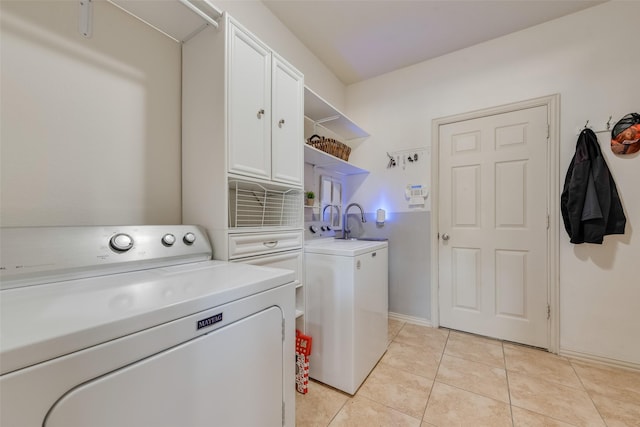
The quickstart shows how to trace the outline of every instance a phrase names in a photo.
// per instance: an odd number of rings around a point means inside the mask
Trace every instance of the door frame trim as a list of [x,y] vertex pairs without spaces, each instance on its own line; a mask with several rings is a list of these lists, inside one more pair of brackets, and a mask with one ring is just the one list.
[[558,354],[560,346],[559,295],[560,291],[559,280],[559,260],[560,224],[559,219],[560,179],[559,163],[560,145],[560,94],[551,95],[474,111],[433,119],[431,129],[432,133],[431,160],[431,228],[432,232],[431,241],[431,322],[434,327],[440,327],[439,314],[439,161],[440,126],[458,122],[542,106],[547,106],[549,129],[547,153],[547,175],[549,179],[547,191],[547,212],[549,216],[549,227],[547,231],[547,303],[550,308],[550,317],[547,323],[548,341],[548,350],[553,353]]

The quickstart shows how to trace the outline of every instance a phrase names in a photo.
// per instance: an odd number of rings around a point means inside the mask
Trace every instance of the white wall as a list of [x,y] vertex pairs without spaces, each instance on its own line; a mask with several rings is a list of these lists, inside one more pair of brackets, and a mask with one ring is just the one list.
[[[352,159],[373,172],[350,197],[366,203],[378,198],[381,187],[393,194],[391,210],[401,212],[407,210],[405,202],[395,197],[408,182],[407,174],[380,169],[387,162],[385,151],[431,145],[431,121],[436,118],[538,97],[557,93],[561,94],[561,153],[560,162],[562,182],[573,154],[578,130],[587,120],[600,130],[611,114],[615,119],[640,110],[636,88],[640,69],[640,63],[631,46],[638,37],[637,18],[640,14],[640,3],[633,1],[613,1],[536,27],[347,87],[348,114],[373,135],[352,152]],[[625,236],[607,236],[603,245],[570,245],[565,231],[561,229],[560,266],[561,305],[561,351],[581,353],[640,365],[640,264],[637,260],[640,253],[640,191],[640,155],[617,157],[611,153],[606,133],[601,133],[600,141],[623,202],[628,221]],[[428,182],[430,174],[428,161],[421,165],[423,182]]]
[[79,5],[74,1],[3,1],[1,5],[1,144],[1,226],[163,223],[180,223],[180,46],[106,2],[94,2],[94,35],[86,40],[78,31]]

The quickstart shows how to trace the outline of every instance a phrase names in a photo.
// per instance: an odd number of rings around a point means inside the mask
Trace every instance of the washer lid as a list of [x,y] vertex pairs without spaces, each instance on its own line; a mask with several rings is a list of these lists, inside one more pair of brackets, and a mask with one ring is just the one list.
[[313,253],[343,256],[355,256],[381,249],[388,247],[388,241],[354,240],[332,239],[319,239],[305,244],[305,253]]
[[0,294],[0,375],[89,347],[204,310],[295,281],[294,271],[266,267],[217,261],[201,262],[140,271],[4,290]]

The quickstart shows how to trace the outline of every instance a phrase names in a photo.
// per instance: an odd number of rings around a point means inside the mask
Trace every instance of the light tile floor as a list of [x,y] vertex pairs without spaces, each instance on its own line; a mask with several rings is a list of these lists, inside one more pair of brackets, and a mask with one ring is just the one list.
[[454,331],[426,327],[390,320],[388,350],[354,397],[312,380],[307,395],[296,394],[296,427],[383,426],[447,427],[452,426],[515,426],[538,427],[581,426],[640,427],[640,372],[587,363],[561,357],[539,350]]

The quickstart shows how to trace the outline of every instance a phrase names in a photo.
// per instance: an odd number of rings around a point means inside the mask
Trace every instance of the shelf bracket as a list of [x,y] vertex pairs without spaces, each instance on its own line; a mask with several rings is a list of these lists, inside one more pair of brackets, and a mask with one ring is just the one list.
[[79,3],[80,8],[79,21],[79,32],[86,38],[90,38],[92,35],[92,29],[93,7],[93,0],[80,0]]
[[[219,25],[217,21],[212,17],[210,16],[191,0],[179,0],[179,2],[189,9],[215,28],[218,29]],[[219,18],[222,14],[216,9],[215,11]],[[207,3],[206,4],[207,6],[211,6]]]
[[342,116],[338,115],[334,115],[326,118],[320,119],[315,121],[316,124],[320,124],[331,121],[339,119]]
[[316,120],[313,121],[313,126],[314,134],[317,134],[317,126],[327,122],[336,120],[340,118],[342,116],[338,115],[334,115],[334,116],[327,117],[322,119]]

